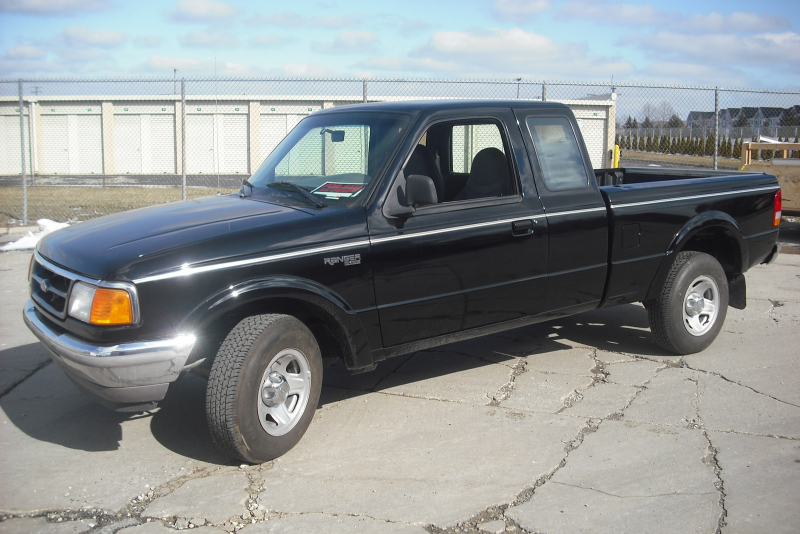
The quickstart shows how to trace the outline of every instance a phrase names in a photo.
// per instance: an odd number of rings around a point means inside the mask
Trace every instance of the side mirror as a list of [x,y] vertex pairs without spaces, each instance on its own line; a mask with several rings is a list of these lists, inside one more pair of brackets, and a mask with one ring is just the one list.
[[407,204],[414,207],[434,204],[438,203],[438,199],[435,186],[433,181],[430,177],[422,175],[409,175],[406,180],[406,198]]

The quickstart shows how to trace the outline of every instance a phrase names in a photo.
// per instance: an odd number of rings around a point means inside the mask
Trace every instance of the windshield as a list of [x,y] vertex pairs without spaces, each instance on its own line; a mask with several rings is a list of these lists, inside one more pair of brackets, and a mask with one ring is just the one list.
[[290,198],[297,203],[308,203],[294,186],[301,187],[321,200],[326,205],[351,205],[359,201],[369,185],[384,169],[390,157],[405,133],[411,117],[401,114],[385,113],[353,112],[310,116],[299,123],[268,157],[249,180],[255,188],[265,188],[255,194],[279,195],[284,198]]

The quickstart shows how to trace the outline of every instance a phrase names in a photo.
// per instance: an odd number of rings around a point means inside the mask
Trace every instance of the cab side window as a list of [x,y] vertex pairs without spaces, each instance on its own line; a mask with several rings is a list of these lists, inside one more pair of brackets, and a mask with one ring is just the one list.
[[438,123],[427,130],[416,147],[404,169],[404,175],[421,174],[431,177],[436,187],[439,203],[516,195],[515,180],[508,156],[508,145],[503,132],[498,123],[485,119]]
[[567,119],[559,117],[531,117],[526,120],[532,138],[546,187],[552,191],[558,191],[581,188],[588,185],[588,177],[580,150],[572,127]]

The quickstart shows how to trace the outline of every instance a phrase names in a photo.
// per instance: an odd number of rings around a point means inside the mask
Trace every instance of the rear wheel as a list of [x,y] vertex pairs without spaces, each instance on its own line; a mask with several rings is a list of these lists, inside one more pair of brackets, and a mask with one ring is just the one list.
[[726,316],[728,304],[728,287],[726,275],[718,261],[708,254],[692,251],[678,253],[659,296],[647,304],[649,322],[657,343],[666,350],[678,354],[689,354],[702,351],[712,343],[721,329]]
[[301,438],[310,424],[319,399],[322,375],[322,361],[320,351],[314,336],[302,322],[291,316],[271,314],[248,317],[243,320],[230,332],[221,346],[211,369],[207,390],[206,407],[209,429],[216,444],[226,453],[251,463],[260,463],[276,458],[291,449]]

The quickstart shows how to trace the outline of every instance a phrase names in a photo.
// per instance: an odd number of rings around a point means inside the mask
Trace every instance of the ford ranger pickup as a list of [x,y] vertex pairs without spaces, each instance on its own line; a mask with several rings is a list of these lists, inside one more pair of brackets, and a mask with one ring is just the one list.
[[568,106],[552,102],[498,101],[428,101],[358,104],[317,111],[300,122],[234,194],[159,205],[95,219],[46,235],[38,244],[29,269],[30,299],[23,312],[26,324],[48,349],[53,359],[81,390],[110,408],[131,411],[151,410],[177,378],[190,370],[207,379],[206,414],[213,439],[229,456],[260,463],[284,454],[299,441],[312,420],[321,391],[323,364],[340,358],[351,372],[367,371],[386,358],[599,308],[643,302],[656,343],[669,352],[686,355],[708,348],[722,328],[728,306],[746,307],[746,270],[776,258],[782,196],[775,176],[765,174],[648,168],[593,169],[576,121]]

